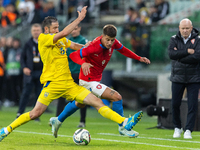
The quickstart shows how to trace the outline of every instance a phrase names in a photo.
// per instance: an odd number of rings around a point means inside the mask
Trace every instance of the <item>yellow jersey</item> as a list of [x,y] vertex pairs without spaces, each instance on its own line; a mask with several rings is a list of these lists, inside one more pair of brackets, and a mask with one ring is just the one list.
[[38,42],[38,47],[42,62],[43,62],[43,68],[42,73],[40,77],[40,82],[43,84],[48,81],[58,81],[69,80],[73,80],[71,74],[68,63],[68,58],[66,54],[66,49],[71,45],[71,41],[66,38],[59,39],[56,43],[53,43],[53,39],[55,35],[56,34],[46,34],[42,33],[39,35]]

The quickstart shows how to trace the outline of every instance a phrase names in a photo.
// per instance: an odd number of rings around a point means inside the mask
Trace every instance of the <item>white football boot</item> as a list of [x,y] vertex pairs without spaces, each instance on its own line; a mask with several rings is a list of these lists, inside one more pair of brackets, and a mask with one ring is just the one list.
[[58,117],[51,117],[49,121],[49,123],[52,127],[53,136],[56,138],[57,138],[57,134],[58,130],[62,123],[58,120]]
[[122,135],[127,136],[131,138],[134,138],[138,136],[139,134],[139,133],[131,129],[130,131],[126,130],[123,126],[120,127],[119,125],[119,133]]

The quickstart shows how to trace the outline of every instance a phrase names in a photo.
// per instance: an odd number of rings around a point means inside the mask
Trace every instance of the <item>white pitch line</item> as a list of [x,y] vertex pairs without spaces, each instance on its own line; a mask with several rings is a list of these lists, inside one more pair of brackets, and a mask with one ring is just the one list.
[[[200,142],[199,141],[195,141],[183,140],[171,139],[159,138],[155,138],[151,137],[153,138],[149,137],[140,136],[136,138],[152,139],[153,140],[159,140],[170,141],[174,142],[172,141],[179,142],[183,142],[186,143],[184,142],[188,143],[186,142],[191,143],[195,143],[200,144]],[[118,134],[106,133],[98,133],[96,134],[104,135],[117,136],[122,136]]]
[[[109,139],[97,138],[92,138],[92,140],[96,140],[107,141],[114,142],[129,143],[135,144],[146,145],[159,147],[174,148],[181,149],[196,150],[200,150],[200,149],[194,148],[184,147],[170,146],[166,145],[154,144],[147,143],[137,142],[126,141],[116,140]],[[32,134],[47,135],[52,136],[52,134],[46,133],[30,132],[15,130],[13,131],[16,132],[25,133]],[[65,137],[71,137],[73,136],[64,135],[60,135],[58,136]],[[105,133],[104,135],[106,135]]]

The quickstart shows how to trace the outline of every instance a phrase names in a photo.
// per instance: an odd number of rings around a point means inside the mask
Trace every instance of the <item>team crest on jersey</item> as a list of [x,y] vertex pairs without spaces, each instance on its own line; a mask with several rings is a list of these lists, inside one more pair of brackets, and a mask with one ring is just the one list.
[[102,89],[102,87],[99,83],[96,87],[98,89]]
[[98,54],[94,54],[94,55],[98,57]]
[[192,38],[191,43],[194,44],[195,40],[194,38],[193,40]]
[[102,67],[105,63],[105,60],[102,61]]
[[61,40],[59,43],[60,44],[63,46],[64,46],[64,44]]
[[47,92],[45,92],[44,95],[45,98],[48,97],[49,93]]

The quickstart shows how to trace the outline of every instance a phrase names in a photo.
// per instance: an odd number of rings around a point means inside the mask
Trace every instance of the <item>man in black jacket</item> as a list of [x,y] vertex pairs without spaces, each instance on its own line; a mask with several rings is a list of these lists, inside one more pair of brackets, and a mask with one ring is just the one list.
[[28,100],[32,91],[33,87],[35,88],[35,99],[38,97],[42,88],[42,84],[40,82],[40,76],[42,72],[43,64],[40,58],[40,55],[38,49],[38,38],[40,34],[41,32],[42,34],[42,28],[40,24],[33,24],[31,28],[31,32],[32,36],[27,42],[24,47],[21,56],[21,66],[23,70],[23,89],[19,105],[19,109],[17,113],[17,117],[24,113],[26,106],[27,105],[29,101]]
[[[182,130],[180,114],[180,107],[183,94],[185,87],[187,90],[187,97],[188,109],[187,120],[186,125],[184,129],[185,130],[184,137],[186,139],[192,139],[191,133],[193,130],[195,124],[195,120],[198,108],[198,96],[200,85],[200,42],[199,31],[192,26],[192,22],[188,19],[182,19],[179,25],[179,32],[175,35],[171,37],[168,49],[170,59],[172,60],[171,76],[170,79],[172,82],[172,109],[173,121],[175,129],[173,136],[175,138],[181,137]],[[181,110],[184,111],[186,110]]]

